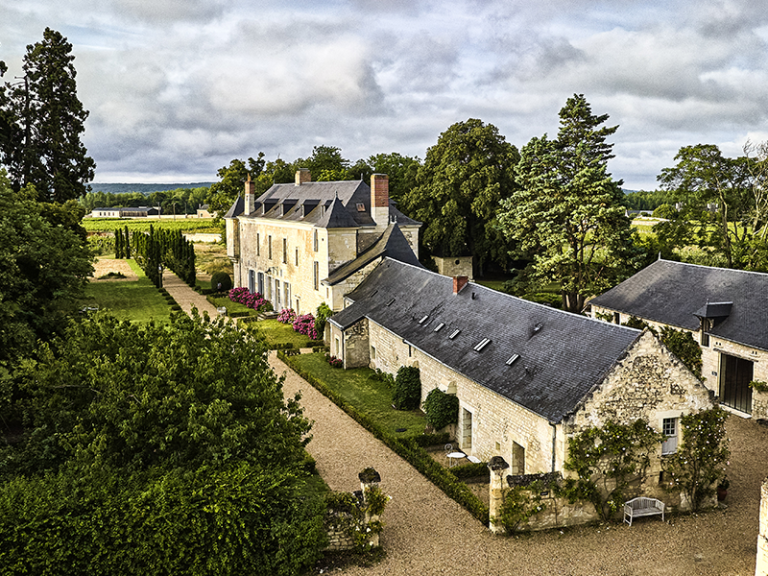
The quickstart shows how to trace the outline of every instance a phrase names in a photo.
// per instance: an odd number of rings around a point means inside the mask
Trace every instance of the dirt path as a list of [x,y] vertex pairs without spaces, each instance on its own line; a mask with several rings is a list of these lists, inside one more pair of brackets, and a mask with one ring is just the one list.
[[697,516],[682,516],[664,524],[656,518],[642,520],[629,527],[624,524],[609,524],[509,538],[495,537],[457,504],[292,371],[272,354],[269,361],[278,374],[286,373],[285,392],[289,396],[301,390],[305,414],[315,422],[309,450],[317,462],[319,472],[333,490],[358,490],[357,473],[369,465],[382,475],[382,489],[393,498],[384,515],[386,526],[381,538],[388,555],[382,562],[370,568],[348,567],[343,573],[354,575],[394,574],[405,575],[460,574],[464,576],[495,574],[538,575],[599,575],[622,576],[669,575],[754,575],[758,519],[759,487],[767,471],[768,429],[736,417],[730,418],[728,424],[732,453],[729,475],[731,482],[727,508]]

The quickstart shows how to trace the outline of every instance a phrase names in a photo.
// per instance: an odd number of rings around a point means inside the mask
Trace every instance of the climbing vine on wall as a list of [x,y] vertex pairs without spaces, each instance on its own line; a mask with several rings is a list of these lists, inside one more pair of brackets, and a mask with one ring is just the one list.
[[633,484],[637,485],[645,479],[651,456],[657,449],[663,439],[662,435],[654,430],[642,419],[630,425],[618,424],[610,421],[600,428],[589,428],[580,432],[568,440],[568,455],[565,465],[565,469],[576,473],[578,477],[566,479],[563,485],[562,493],[572,502],[579,500],[592,502],[599,516],[607,521],[621,507],[626,500]]
[[647,329],[659,338],[659,339],[698,379],[702,379],[702,353],[700,347],[693,337],[690,332],[675,329],[667,326],[663,327],[658,331],[643,320],[633,316],[628,319],[623,325],[629,327],[639,329]]
[[511,534],[519,530],[534,516],[544,511],[547,505],[542,502],[542,492],[547,488],[539,479],[526,486],[519,485],[508,488],[504,492],[503,502],[498,517],[493,517],[491,521],[502,526],[507,534]]
[[730,453],[726,438],[725,424],[728,414],[719,407],[680,417],[682,432],[682,443],[675,454],[663,458],[662,462],[667,480],[666,488],[675,491],[682,491],[690,502],[692,511],[696,512],[707,499],[715,494],[717,482],[725,477],[727,464]]

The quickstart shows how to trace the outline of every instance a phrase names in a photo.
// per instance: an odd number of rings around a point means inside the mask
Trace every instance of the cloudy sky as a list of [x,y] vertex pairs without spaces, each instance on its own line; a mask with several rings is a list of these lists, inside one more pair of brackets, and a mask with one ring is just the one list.
[[658,171],[671,165],[679,147],[699,143],[717,143],[726,154],[736,156],[747,139],[768,140],[768,12],[758,0],[579,0],[306,0],[4,0],[0,5],[0,56],[11,68],[7,78],[19,73],[25,46],[41,40],[45,26],[58,30],[73,44],[79,97],[90,113],[83,140],[97,164],[96,182],[183,182],[216,180],[216,170],[235,158],[246,158],[263,151],[269,159],[307,157],[316,144],[336,145],[352,161],[383,151],[423,157],[449,125],[474,117],[497,126],[508,141],[520,147],[534,136],[557,133],[559,109],[573,93],[584,93],[595,114],[609,113],[611,125],[619,124],[610,171],[630,189],[653,189]]

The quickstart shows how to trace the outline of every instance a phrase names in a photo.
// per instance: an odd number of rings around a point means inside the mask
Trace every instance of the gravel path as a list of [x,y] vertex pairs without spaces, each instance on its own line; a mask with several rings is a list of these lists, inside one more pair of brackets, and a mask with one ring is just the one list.
[[175,274],[171,270],[167,269],[163,273],[163,286],[174,299],[181,307],[184,312],[190,314],[193,306],[197,307],[200,314],[207,311],[211,318],[216,318],[218,314],[216,307],[211,304],[205,297],[192,289]]
[[357,472],[370,465],[382,475],[382,489],[393,497],[383,517],[386,526],[382,534],[382,543],[388,556],[374,567],[348,567],[342,573],[353,575],[395,574],[400,575],[459,574],[463,576],[495,574],[538,575],[735,575],[750,576],[754,574],[758,521],[759,487],[767,471],[768,429],[737,417],[729,417],[728,424],[732,453],[729,475],[731,482],[727,509],[713,511],[697,516],[681,516],[663,524],[657,517],[637,521],[631,528],[624,524],[608,524],[508,538],[494,536],[457,504],[292,371],[272,353],[269,361],[278,374],[286,373],[285,392],[287,396],[301,391],[306,416],[314,421],[313,438],[308,447],[322,476],[333,490],[359,490]]

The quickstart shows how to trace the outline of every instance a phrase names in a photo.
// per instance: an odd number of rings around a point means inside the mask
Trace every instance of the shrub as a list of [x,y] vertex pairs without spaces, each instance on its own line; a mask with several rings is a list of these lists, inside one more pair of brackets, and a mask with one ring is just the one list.
[[407,366],[401,366],[397,373],[393,394],[393,403],[397,409],[406,410],[413,410],[419,408],[421,397],[421,385],[419,368]]
[[333,311],[327,304],[323,302],[318,307],[316,312],[317,312],[315,319],[315,329],[319,339],[323,339],[324,331],[327,319],[333,315]]
[[326,360],[331,366],[335,368],[339,368],[343,367],[343,360],[334,356],[329,355],[331,354],[326,354]]
[[691,333],[667,327],[662,327],[660,335],[660,340],[697,378],[701,379],[702,375],[702,352],[700,347],[693,338]]
[[242,287],[230,289],[228,296],[231,301],[239,303],[258,311],[268,311],[272,309],[271,304],[258,293],[250,293],[247,288]]
[[423,404],[423,408],[426,415],[427,421],[435,430],[439,430],[449,425],[458,423],[459,407],[459,403],[458,398],[454,395],[447,394],[436,388],[435,387],[427,396]]
[[318,337],[315,328],[315,320],[312,314],[297,315],[293,321],[293,329],[299,333],[307,336],[313,340],[317,340]]
[[219,292],[224,292],[229,291],[232,287],[232,281],[229,275],[225,272],[215,272],[211,277],[211,288]]

